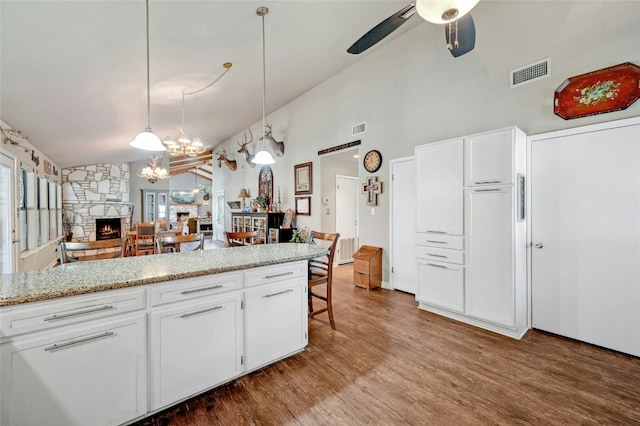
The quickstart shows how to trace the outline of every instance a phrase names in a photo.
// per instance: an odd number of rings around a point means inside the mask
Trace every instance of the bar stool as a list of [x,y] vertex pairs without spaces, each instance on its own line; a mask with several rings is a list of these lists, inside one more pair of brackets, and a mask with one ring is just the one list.
[[[321,313],[327,312],[329,317],[331,328],[335,331],[335,325],[332,308],[332,279],[333,261],[337,244],[339,233],[332,234],[316,231],[312,231],[309,238],[309,244],[320,244],[321,240],[329,243],[328,252],[325,256],[309,260],[308,291],[308,316],[310,319]],[[325,303],[323,307],[314,309],[313,302],[313,298],[321,300]],[[324,286],[325,290],[323,293],[320,286]],[[320,290],[316,289],[318,286]]]

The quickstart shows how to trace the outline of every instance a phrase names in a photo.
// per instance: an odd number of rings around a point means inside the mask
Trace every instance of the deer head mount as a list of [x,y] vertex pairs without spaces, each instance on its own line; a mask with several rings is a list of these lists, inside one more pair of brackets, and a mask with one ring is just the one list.
[[218,160],[219,167],[221,167],[221,162],[223,162],[231,171],[235,171],[237,168],[237,161],[235,160],[230,160],[227,158],[226,151],[222,150],[224,151],[218,152],[216,152],[216,155],[218,155],[217,162]]
[[255,167],[255,164],[253,162],[255,155],[249,152],[247,148],[247,147],[253,140],[253,136],[251,130],[252,129],[249,129],[250,137],[249,141],[247,138],[246,133],[246,132],[243,133],[244,139],[244,143],[238,141],[238,145],[240,146],[240,149],[236,152],[244,154],[245,159],[247,163],[248,164],[252,167]]
[[278,157],[283,157],[285,148],[283,140],[282,142],[276,141],[272,134],[272,125],[267,123],[266,127],[265,134],[261,140],[264,138],[269,144],[273,151]]

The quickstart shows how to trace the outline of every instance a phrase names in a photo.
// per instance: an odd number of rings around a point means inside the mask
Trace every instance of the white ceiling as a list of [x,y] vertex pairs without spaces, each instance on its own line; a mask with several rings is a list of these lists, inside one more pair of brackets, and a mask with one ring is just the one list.
[[[347,48],[374,25],[406,5],[407,1],[326,1],[221,1],[151,0],[150,7],[151,126],[158,137],[174,136],[182,118],[182,90],[202,88],[222,73],[224,62],[233,62],[232,70],[210,89],[186,98],[186,129],[191,136],[199,136],[211,148],[259,121],[262,113],[262,58],[261,19],[254,13],[259,6],[267,5],[271,12],[265,17],[267,61],[267,114],[278,109],[352,64],[381,45],[420,24],[429,25],[416,15],[409,22],[378,45],[358,57],[346,53]],[[148,159],[150,153],[129,148],[128,142],[146,127],[145,1],[141,0],[119,1],[18,1],[2,0],[0,4],[1,84],[0,117],[13,128],[20,130],[47,156],[61,167],[109,162],[130,162]]]

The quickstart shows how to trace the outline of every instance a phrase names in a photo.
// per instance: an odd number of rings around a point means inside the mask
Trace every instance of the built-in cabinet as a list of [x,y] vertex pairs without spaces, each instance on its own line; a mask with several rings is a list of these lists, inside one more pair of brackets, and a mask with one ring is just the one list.
[[416,253],[418,277],[418,292],[416,296],[420,308],[448,316],[519,339],[527,330],[526,287],[526,230],[522,204],[524,190],[526,135],[515,127],[495,131],[419,146],[415,150],[418,175],[418,215],[416,227]]
[[4,425],[113,425],[126,423],[212,388],[275,361],[303,350],[307,343],[306,285],[307,261],[298,261],[263,267],[165,282],[146,286],[5,307],[2,312],[0,350],[2,366],[1,376],[0,423]]
[[142,219],[144,222],[163,221],[168,220],[169,206],[169,195],[168,191],[156,190],[150,190],[142,189],[142,206],[143,210],[142,215]]

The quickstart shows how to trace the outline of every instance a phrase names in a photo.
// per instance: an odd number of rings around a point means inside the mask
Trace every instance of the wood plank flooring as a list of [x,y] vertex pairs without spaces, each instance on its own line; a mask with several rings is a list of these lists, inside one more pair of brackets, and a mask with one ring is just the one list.
[[538,331],[529,331],[521,342],[417,309],[414,297],[405,293],[383,290],[368,291],[353,286],[351,264],[334,269],[334,312],[337,330],[332,332],[327,320],[321,316],[309,322],[309,345],[303,353],[284,360],[141,421],[137,425],[402,425],[505,425],[528,424],[561,425],[586,424],[640,424],[640,359]]

